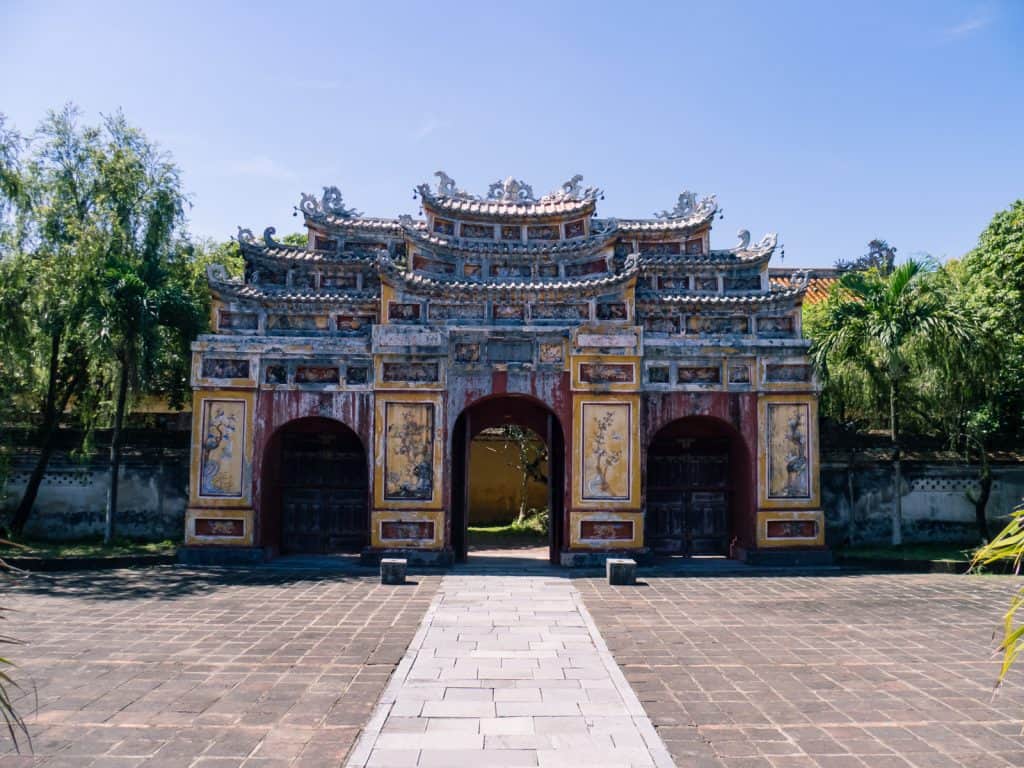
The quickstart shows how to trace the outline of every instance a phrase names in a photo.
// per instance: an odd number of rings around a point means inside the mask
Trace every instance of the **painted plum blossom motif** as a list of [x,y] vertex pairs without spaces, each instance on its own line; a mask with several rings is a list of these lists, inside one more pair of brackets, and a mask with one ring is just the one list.
[[806,446],[801,416],[798,412],[787,421],[787,441],[789,448],[786,458],[786,484],[783,490],[783,494],[788,497],[805,497],[809,495],[808,484],[808,464]]
[[622,498],[628,495],[628,490],[625,486],[621,465],[623,461],[626,441],[623,409],[606,408],[592,423],[591,439],[585,442],[586,458],[586,481],[587,497],[594,499],[607,499]]
[[405,500],[429,500],[433,494],[433,409],[429,404],[415,404],[389,403],[386,441],[385,494],[387,498]]
[[207,417],[203,439],[201,456],[202,466],[200,485],[201,496],[239,496],[240,487],[239,466],[234,453],[235,447],[235,434],[238,429],[238,414],[221,404],[207,403]]

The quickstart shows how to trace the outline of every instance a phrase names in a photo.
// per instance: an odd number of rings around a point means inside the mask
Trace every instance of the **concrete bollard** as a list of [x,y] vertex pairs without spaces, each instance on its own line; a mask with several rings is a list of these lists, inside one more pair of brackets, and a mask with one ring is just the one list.
[[607,580],[610,585],[635,585],[636,581],[636,563],[634,559],[620,558],[610,558],[606,560],[606,572]]
[[380,562],[380,575],[382,584],[391,585],[400,585],[406,583],[407,560],[403,558],[382,558]]

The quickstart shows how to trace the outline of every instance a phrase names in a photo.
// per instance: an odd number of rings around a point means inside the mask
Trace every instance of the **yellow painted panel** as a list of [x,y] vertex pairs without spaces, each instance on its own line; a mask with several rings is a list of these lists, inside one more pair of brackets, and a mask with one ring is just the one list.
[[252,507],[252,475],[254,393],[234,390],[195,390],[193,397],[193,418],[189,497],[191,506],[214,507]]
[[778,509],[816,508],[820,506],[819,460],[817,425],[817,397],[805,394],[783,395],[762,395],[758,402],[758,494],[760,507]]
[[572,507],[577,508],[608,509],[640,509],[639,395],[574,395],[573,424],[573,474]]
[[763,548],[825,546],[825,525],[823,510],[797,511],[760,510],[757,516],[757,546]]
[[442,459],[445,430],[442,395],[429,393],[392,393],[378,392],[375,397],[375,427],[374,508],[379,509],[440,509],[442,502]]

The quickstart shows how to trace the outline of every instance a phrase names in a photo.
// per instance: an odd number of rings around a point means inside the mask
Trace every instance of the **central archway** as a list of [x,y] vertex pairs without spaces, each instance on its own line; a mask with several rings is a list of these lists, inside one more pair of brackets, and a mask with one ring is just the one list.
[[547,504],[549,512],[548,550],[550,562],[558,563],[564,543],[564,488],[565,466],[564,437],[560,421],[553,411],[542,402],[526,395],[504,394],[485,398],[464,409],[456,421],[452,434],[451,540],[456,560],[465,561],[468,556],[469,495],[471,465],[470,450],[473,439],[483,431],[509,425],[516,425],[532,432],[544,442],[548,450],[547,481]]
[[272,435],[264,455],[262,520],[263,540],[282,554],[315,553],[357,553],[369,543],[368,468],[365,448],[357,434],[340,422],[322,417],[310,417],[292,421],[282,426]]

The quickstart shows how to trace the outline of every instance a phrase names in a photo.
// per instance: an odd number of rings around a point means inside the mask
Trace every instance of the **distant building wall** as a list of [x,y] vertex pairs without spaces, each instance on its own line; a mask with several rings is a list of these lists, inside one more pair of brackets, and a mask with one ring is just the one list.
[[[966,495],[977,491],[978,467],[972,465],[905,462],[903,468],[902,500],[903,538],[908,543],[935,541],[972,541],[977,535],[973,504]],[[822,465],[822,501],[825,512],[828,543],[834,547],[847,542],[857,545],[888,543],[891,538],[893,501],[892,465],[884,462],[855,463],[852,468],[842,461],[824,461]],[[993,484],[987,511],[993,533],[1003,526],[1008,513],[1024,499],[1024,465],[993,466]]]
[[[498,525],[510,522],[518,515],[520,502],[521,474],[518,468],[518,451],[514,443],[501,437],[479,435],[472,441],[470,449],[469,502],[469,522],[470,526],[483,525]],[[548,501],[546,484],[532,480],[527,484],[526,509],[547,507]],[[542,466],[541,471],[547,473],[546,467]]]

